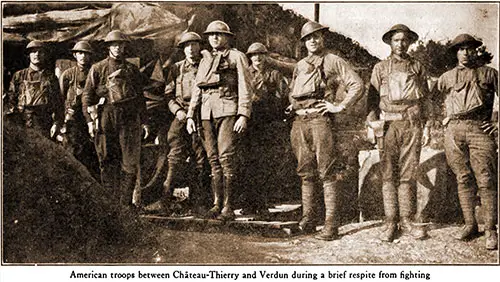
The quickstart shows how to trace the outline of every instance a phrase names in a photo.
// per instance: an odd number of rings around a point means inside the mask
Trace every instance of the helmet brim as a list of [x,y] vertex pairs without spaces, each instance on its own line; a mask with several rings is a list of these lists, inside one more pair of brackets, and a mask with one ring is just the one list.
[[329,27],[319,27],[315,29],[314,29],[307,33],[301,36],[300,40],[302,41],[308,36],[312,34],[320,31],[323,32],[329,29]]
[[226,34],[231,36],[235,36],[234,35],[232,32],[222,31],[206,31],[202,33],[206,35],[215,34]]
[[415,43],[418,39],[419,37],[417,33],[413,31],[409,30],[391,30],[387,32],[382,36],[382,38],[383,42],[389,45],[391,44],[391,40],[394,33],[399,32],[404,32],[408,34],[410,39],[411,44]]

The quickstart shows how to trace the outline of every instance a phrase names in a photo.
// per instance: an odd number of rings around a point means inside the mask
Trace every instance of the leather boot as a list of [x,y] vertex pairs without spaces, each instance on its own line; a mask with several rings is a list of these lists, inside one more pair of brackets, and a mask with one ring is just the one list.
[[337,190],[336,183],[332,181],[328,181],[323,183],[324,193],[325,215],[325,224],[323,230],[314,238],[321,240],[330,241],[334,240],[339,239],[338,230],[339,223],[337,217]]
[[491,250],[496,250],[498,247],[498,235],[496,229],[496,225],[498,220],[498,216],[497,212],[498,210],[497,195],[497,191],[495,190],[481,189],[481,200],[483,208],[484,214],[484,218],[485,226],[484,224],[485,234],[485,243],[486,249]]
[[465,223],[465,225],[457,232],[453,234],[453,237],[458,240],[466,241],[472,239],[478,235],[478,227],[474,212],[475,212],[474,200],[475,196],[473,189],[462,184],[459,184],[458,191],[458,195]]
[[498,234],[496,230],[485,230],[485,245],[487,250],[497,250],[498,248]]
[[120,183],[120,191],[121,189],[120,197],[120,205],[122,209],[125,209],[131,211],[136,212],[135,207],[132,202],[133,194],[137,178],[136,177],[136,173],[129,173],[123,172]]
[[299,228],[302,232],[306,233],[310,233],[315,231],[316,226],[315,225],[316,220],[317,222],[315,211],[315,195],[314,197],[315,183],[312,181],[303,181],[302,186],[302,217],[299,223]]
[[400,216],[400,229],[402,234],[407,234],[414,238],[414,239],[421,240],[425,239],[427,236],[427,232],[425,226],[419,225],[414,225],[411,219],[414,215],[416,204],[416,196],[414,187],[409,183],[401,183],[398,189],[398,197]]
[[222,174],[223,173],[219,172],[218,173],[212,174],[211,186],[213,193],[214,200],[213,205],[213,207],[206,213],[205,218],[210,219],[216,219],[219,214],[221,210],[223,193],[223,179]]
[[164,213],[170,215],[172,212],[171,206],[175,199],[173,195],[174,189],[174,182],[177,175],[178,175],[179,169],[181,169],[180,165],[173,163],[169,163],[168,168],[167,175],[165,180],[163,184],[163,188],[162,197],[158,205],[154,206],[159,210],[154,210],[154,212],[159,212]]
[[232,194],[234,183],[234,175],[224,175],[224,192],[223,190],[224,197],[223,208],[220,214],[217,218],[219,220],[226,221],[230,221],[235,219],[235,215],[233,210],[231,200],[232,202]]
[[400,227],[401,233],[409,235],[415,239],[418,240],[422,240],[427,238],[428,237],[427,230],[424,225],[415,225],[410,219],[406,217],[402,217],[400,221]]
[[389,182],[384,182],[382,188],[383,202],[384,206],[385,218],[385,225],[383,230],[379,238],[382,241],[387,242],[391,242],[393,241],[397,231],[397,227],[398,205],[398,201],[396,188],[393,184]]
[[196,180],[192,181],[191,186],[190,185],[191,190],[189,196],[189,200],[191,205],[191,209],[195,214],[202,215],[206,214],[207,211],[210,204],[210,196],[208,192],[209,191],[205,185],[207,176],[203,169],[197,169],[198,173]]

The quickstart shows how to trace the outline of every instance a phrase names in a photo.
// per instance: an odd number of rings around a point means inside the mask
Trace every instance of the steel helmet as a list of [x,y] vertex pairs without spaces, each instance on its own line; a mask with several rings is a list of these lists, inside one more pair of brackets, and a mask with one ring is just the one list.
[[256,42],[250,45],[246,53],[247,55],[256,54],[264,54],[268,53],[268,51],[266,47],[262,43]]
[[480,47],[483,43],[475,38],[469,34],[460,34],[452,41],[450,47],[449,45],[449,50],[455,50],[459,47],[467,44],[468,45],[475,48]]
[[184,32],[180,37],[180,39],[177,45],[178,48],[182,48],[184,43],[195,41],[196,42],[201,42],[202,40],[201,36],[194,32]]
[[417,33],[411,30],[410,28],[403,24],[398,24],[393,26],[390,30],[385,33],[382,38],[383,40],[386,44],[390,44],[391,43],[391,39],[394,33],[399,32],[403,32],[407,33],[410,39],[411,43],[413,43],[417,41],[419,37]]
[[230,30],[229,26],[224,22],[219,20],[218,20],[211,22],[207,27],[207,28],[204,32],[204,34],[219,33],[227,34],[233,36],[235,35],[230,31]]
[[30,42],[26,47],[26,49],[27,51],[31,49],[38,48],[45,48],[46,46],[44,42],[38,40],[34,40]]
[[302,40],[307,36],[315,32],[324,30],[328,30],[329,28],[318,23],[317,22],[309,21],[302,26],[301,32],[301,36],[300,40]]
[[71,50],[73,52],[80,52],[93,53],[93,50],[90,44],[86,41],[78,41]]
[[110,32],[109,32],[105,38],[105,40],[103,40],[107,43],[112,42],[129,42],[129,41],[128,37],[119,30],[114,30]]

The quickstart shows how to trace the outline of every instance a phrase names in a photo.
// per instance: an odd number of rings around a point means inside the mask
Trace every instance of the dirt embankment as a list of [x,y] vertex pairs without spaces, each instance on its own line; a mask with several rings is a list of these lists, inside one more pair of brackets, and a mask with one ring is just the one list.
[[106,253],[114,248],[102,248],[102,246],[117,246],[135,240],[142,227],[132,214],[120,214],[116,208],[117,198],[112,191],[105,191],[99,183],[91,177],[86,168],[60,146],[44,138],[36,132],[24,128],[4,119],[3,139],[3,258],[5,263],[36,262],[85,262],[93,259],[101,250]]

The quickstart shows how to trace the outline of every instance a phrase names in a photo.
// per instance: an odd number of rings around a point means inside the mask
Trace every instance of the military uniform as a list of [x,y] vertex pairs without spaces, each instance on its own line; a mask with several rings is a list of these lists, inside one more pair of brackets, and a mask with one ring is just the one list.
[[[244,169],[246,181],[244,181],[245,188],[243,192],[245,202],[243,204],[245,212],[252,213],[256,212],[264,214],[267,210],[267,202],[269,195],[269,186],[273,184],[275,168],[280,166],[280,159],[284,155],[283,148],[279,141],[279,136],[283,136],[284,132],[283,121],[283,113],[287,98],[286,83],[282,75],[279,71],[272,69],[270,65],[264,62],[262,68],[262,72],[253,66],[249,66],[248,71],[251,75],[254,92],[252,99],[252,116],[245,140],[246,164]],[[250,57],[255,52],[259,51],[259,49],[255,50],[251,47],[261,43],[253,43],[246,54]],[[261,52],[267,53],[267,49],[262,45],[264,48]]]
[[[250,118],[251,112],[251,98],[253,92],[248,67],[247,59],[244,53],[232,48],[225,48],[221,50],[215,50],[210,54],[205,54],[201,61],[196,78],[196,87],[191,99],[187,117],[193,119],[195,115],[195,110],[201,105],[202,134],[207,155],[212,170],[212,189],[214,193],[214,206],[207,216],[214,216],[219,214],[222,197],[224,198],[224,207],[220,219],[234,219],[234,212],[230,209],[236,171],[237,173],[238,134],[233,129],[238,117],[243,116]],[[215,32],[231,34],[227,25],[220,21],[210,23],[205,34]]]
[[95,139],[95,144],[100,164],[101,174],[101,181],[106,188],[113,189],[120,187],[121,191],[120,201],[123,206],[129,206],[132,202],[132,193],[135,187],[140,160],[141,138],[141,123],[145,124],[147,120],[145,100],[141,90],[148,82],[136,66],[124,60],[119,60],[109,57],[91,66],[82,96],[83,112],[88,123],[93,122],[88,110],[89,106],[98,105],[100,98],[106,99],[99,112],[99,125]]
[[[188,156],[192,156],[197,172],[197,181],[191,181],[190,186],[190,199],[195,200],[197,205],[203,205],[207,195],[203,185],[205,176],[205,163],[207,160],[206,153],[203,147],[201,139],[199,135],[195,133],[190,136],[186,129],[186,122],[178,119],[174,118],[169,129],[167,139],[170,149],[168,154],[169,168],[166,180],[164,184],[165,190],[165,196],[172,196],[173,182],[178,175],[186,171],[183,166]],[[174,116],[179,111],[188,111],[189,104],[195,84],[195,79],[198,69],[198,63],[192,63],[187,60],[182,60],[174,65],[170,71],[165,91],[169,109]],[[191,179],[194,177],[186,175],[186,178]]]
[[[335,142],[335,129],[333,116],[321,114],[316,105],[324,101],[334,104],[337,89],[341,82],[346,88],[347,94],[339,106],[345,108],[349,108],[362,96],[364,88],[363,82],[346,61],[335,55],[322,50],[299,61],[294,71],[289,97],[292,107],[296,114],[291,131],[291,140],[292,148],[297,158],[297,172],[302,182],[302,205],[303,210],[302,219],[299,225],[303,230],[308,231],[314,228],[317,221],[315,202],[317,195],[314,187],[318,184],[323,186],[326,215],[324,233],[317,239],[331,240],[337,238],[339,221],[336,214],[337,206],[337,193],[335,167],[338,153]],[[309,35],[327,28],[313,22],[309,22],[302,27],[302,40]]]
[[66,137],[63,144],[71,153],[95,175],[98,175],[98,163],[94,145],[88,132],[86,121],[82,109],[82,95],[89,69],[76,66],[63,71],[59,79],[59,83],[62,95],[66,97],[65,108],[64,132]]
[[62,125],[64,117],[64,98],[60,93],[58,81],[54,73],[46,69],[36,70],[30,67],[15,73],[10,83],[8,98],[9,107],[11,111],[19,113],[25,126],[36,130],[45,137],[50,138],[50,131],[53,124]]
[[[412,230],[411,225],[416,207],[416,185],[415,172],[419,162],[422,138],[422,129],[425,122],[424,110],[429,108],[429,90],[427,84],[427,74],[422,64],[405,53],[399,57],[393,54],[386,59],[375,65],[371,78],[371,83],[378,93],[379,97],[378,109],[380,113],[380,120],[384,122],[384,131],[383,142],[378,144],[381,155],[381,166],[383,185],[382,190],[386,220],[386,224],[391,225],[387,229],[389,236],[382,238],[383,241],[392,241],[395,234],[396,224],[400,220],[402,229]],[[406,32],[413,42],[419,37],[405,25],[396,25],[382,37],[385,43],[390,44],[391,38],[394,32],[401,31]],[[424,237],[422,231],[417,237]]]
[[[484,218],[488,249],[496,249],[498,242],[496,230],[498,202],[497,201],[498,187],[497,179],[498,175],[497,164],[498,160],[497,147],[494,136],[483,131],[481,127],[484,122],[497,122],[492,120],[492,113],[499,110],[493,108],[495,95],[498,95],[498,71],[487,66],[477,67],[459,65],[453,69],[443,74],[438,80],[437,87],[441,95],[437,99],[442,106],[440,111],[445,113],[444,123],[445,127],[445,138],[444,143],[447,162],[455,174],[458,186],[458,194],[465,221],[465,232],[457,239],[466,239],[471,236],[477,235],[477,222],[474,214],[476,185],[480,196]],[[452,43],[452,51],[464,44],[471,44],[477,47],[482,44],[469,35],[460,35]]]

